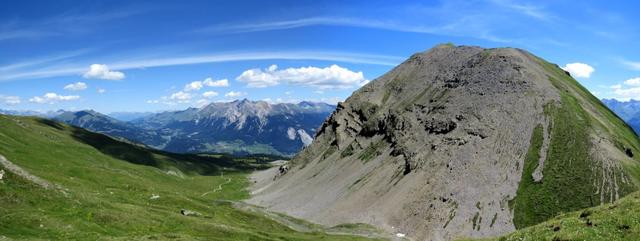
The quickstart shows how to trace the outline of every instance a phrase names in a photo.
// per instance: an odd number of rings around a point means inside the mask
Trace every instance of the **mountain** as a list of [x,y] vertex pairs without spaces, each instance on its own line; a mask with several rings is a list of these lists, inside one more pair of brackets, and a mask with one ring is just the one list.
[[148,116],[149,116],[155,113],[153,112],[113,112],[108,114],[108,116],[112,117],[118,120],[127,122],[130,121]]
[[[0,201],[0,240],[231,240],[364,240],[365,238],[347,235],[353,229],[343,228],[326,229],[287,217],[249,208],[236,208],[240,199],[248,196],[246,176],[249,171],[263,168],[270,159],[262,157],[235,158],[223,155],[195,155],[167,153],[120,141],[107,136],[47,119],[0,115]],[[304,229],[302,232],[294,231],[290,225]],[[331,230],[342,235],[328,235]]]
[[310,144],[312,137],[319,126],[336,107],[323,103],[301,102],[297,104],[286,103],[272,104],[262,101],[250,101],[245,99],[231,102],[217,103],[212,103],[201,108],[191,108],[181,111],[164,112],[152,115],[132,121],[131,123],[141,129],[157,132],[167,141],[157,147],[174,152],[209,152],[232,153],[255,153],[289,155],[296,153],[304,146]]
[[153,146],[160,144],[164,141],[155,131],[141,129],[126,122],[121,121],[106,115],[90,110],[84,110],[75,112],[67,111],[63,112],[56,116],[52,117],[53,120],[60,121],[69,124],[112,136],[117,137],[124,138],[128,140]]
[[63,110],[53,111],[42,112],[40,111],[20,110],[6,110],[0,109],[0,114],[8,115],[21,116],[31,116],[44,117],[48,118],[56,116],[66,111]]
[[640,101],[636,100],[630,100],[625,102],[614,99],[603,99],[602,102],[630,125],[634,129],[636,133],[640,133]]
[[450,240],[458,238],[494,237],[543,222],[559,214],[614,201],[638,189],[640,178],[640,140],[627,125],[565,71],[521,49],[505,48],[488,49],[466,46],[439,45],[428,51],[415,54],[394,69],[356,91],[332,113],[319,129],[312,144],[300,152],[284,167],[256,173],[252,177],[252,196],[248,202],[300,218],[327,225],[346,223],[368,223],[389,232],[415,240]]
[[179,111],[170,111],[152,114],[145,114],[140,118],[136,118],[130,121],[124,121],[90,110],[86,110],[73,112],[65,111],[60,112],[52,119],[112,136],[123,138],[159,149],[179,153],[219,153],[293,155],[303,147],[311,143],[316,130],[335,108],[335,106],[323,103],[308,102],[271,104],[263,101],[252,101],[245,99],[231,102],[217,103],[212,103],[201,108],[190,108]]

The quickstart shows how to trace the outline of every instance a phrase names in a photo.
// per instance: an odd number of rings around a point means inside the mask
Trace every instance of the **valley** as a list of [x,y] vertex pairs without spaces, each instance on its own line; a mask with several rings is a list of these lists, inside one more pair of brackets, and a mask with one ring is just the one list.
[[230,1],[112,0],[72,1],[2,0],[0,8],[0,241],[97,240],[120,241],[547,241],[640,241],[640,46],[640,1],[430,0],[382,1],[275,1],[241,0]]
[[[51,185],[43,185],[20,173],[16,173],[3,166],[6,172],[0,181],[0,239],[57,240],[146,240],[150,239],[175,240],[363,240],[359,236],[335,235],[326,234],[324,229],[318,228],[298,232],[265,216],[264,212],[235,208],[233,203],[250,196],[245,189],[249,184],[245,175],[256,169],[266,168],[271,159],[257,156],[253,157],[237,158],[224,155],[184,155],[152,150],[78,128],[39,118],[0,115],[0,154],[10,162]],[[193,213],[186,217],[180,211]]]
[[264,101],[250,101],[245,99],[226,103],[213,103],[200,108],[191,108],[179,111],[169,111],[158,113],[148,113],[140,117],[124,121],[91,110],[75,111],[63,111],[51,117],[53,120],[60,121],[101,133],[143,144],[153,148],[179,153],[226,153],[239,155],[265,154],[270,155],[291,156],[310,143],[317,128],[336,107],[325,103],[302,102],[294,104],[290,103],[271,104]]
[[640,140],[634,131],[637,112],[633,102],[600,101],[574,79],[571,73],[520,48],[487,48],[441,44],[423,52],[416,53],[395,68],[356,90],[350,97],[334,106],[323,103],[307,102],[274,104],[264,101],[239,100],[211,103],[202,107],[156,113],[116,113],[122,120],[92,110],[39,112],[31,111],[2,111],[0,123],[0,240],[395,240],[639,240],[640,191]]

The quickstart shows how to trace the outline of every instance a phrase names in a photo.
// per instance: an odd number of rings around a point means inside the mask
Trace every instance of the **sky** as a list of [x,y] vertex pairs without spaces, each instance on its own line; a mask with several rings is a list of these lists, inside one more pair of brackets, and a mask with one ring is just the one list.
[[298,102],[303,100],[332,103],[346,99],[356,89],[388,71],[414,53],[424,51],[440,43],[487,47],[515,47],[525,49],[564,68],[599,98],[614,98],[624,101],[640,98],[640,19],[637,15],[640,4],[635,1],[531,1],[509,0],[459,1],[141,1],[7,1],[0,2],[0,109],[45,111],[62,109],[69,110],[92,109],[102,112],[179,110],[219,101],[230,101],[243,98],[273,102]]

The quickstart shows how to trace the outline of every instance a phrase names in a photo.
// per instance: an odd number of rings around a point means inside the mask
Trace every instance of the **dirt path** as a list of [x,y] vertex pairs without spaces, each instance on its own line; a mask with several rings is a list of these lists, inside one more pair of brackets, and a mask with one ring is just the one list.
[[36,184],[46,189],[49,189],[60,188],[55,185],[41,178],[31,174],[25,170],[6,159],[4,156],[0,155],[0,163],[7,171],[11,172]]
[[[211,191],[203,193],[201,196],[202,197],[203,197],[211,193],[217,192],[222,190],[222,186],[226,184],[229,184],[232,180],[231,178],[227,178],[225,182],[218,185],[218,187]],[[223,178],[224,178],[222,171],[220,177]]]

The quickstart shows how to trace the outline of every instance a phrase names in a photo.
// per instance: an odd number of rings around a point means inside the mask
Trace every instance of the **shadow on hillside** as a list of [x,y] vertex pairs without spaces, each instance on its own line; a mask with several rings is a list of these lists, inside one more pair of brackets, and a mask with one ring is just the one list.
[[64,130],[64,126],[57,122],[49,119],[38,119],[37,121],[42,124],[49,126],[58,130]]
[[106,155],[135,164],[151,166],[164,169],[171,167],[179,169],[182,173],[205,175],[220,175],[221,168],[225,168],[225,172],[234,171],[248,171],[261,168],[244,162],[240,162],[230,156],[222,155],[215,157],[192,154],[181,154],[173,153],[147,148],[142,146],[121,141],[103,134],[91,132],[78,127],[72,127],[72,137],[77,140],[93,147]]
[[72,137],[81,142],[90,145],[101,152],[114,158],[124,160],[131,163],[158,167],[159,163],[154,157],[151,152],[143,148],[119,141],[105,135],[84,130],[76,127],[72,127]]
[[268,167],[267,162],[272,160],[276,157],[262,156],[234,157],[229,155],[221,154],[212,155],[204,154],[178,154],[149,148],[141,145],[115,139],[107,135],[93,132],[78,127],[72,126],[68,127],[55,121],[47,119],[38,119],[39,123],[62,131],[69,130],[71,133],[71,137],[80,142],[91,146],[102,153],[116,159],[122,160],[130,163],[155,167],[163,169],[172,168],[178,168],[182,173],[205,175],[219,175],[222,168],[226,172],[245,172]]

